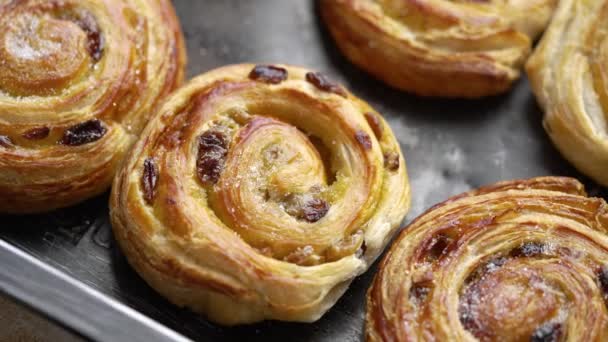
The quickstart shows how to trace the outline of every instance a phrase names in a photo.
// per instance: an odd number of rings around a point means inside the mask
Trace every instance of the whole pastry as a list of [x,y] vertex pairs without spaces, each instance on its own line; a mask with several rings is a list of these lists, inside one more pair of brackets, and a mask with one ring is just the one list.
[[572,178],[546,177],[498,183],[454,197],[430,209],[411,223],[397,239],[381,264],[367,298],[367,338],[371,341],[604,341],[608,338],[606,327],[608,319],[608,206],[603,199],[587,197],[581,184]]
[[608,62],[608,43],[604,28],[608,18],[608,0],[563,0],[560,4],[548,29],[526,66],[532,88],[538,101],[545,112],[544,127],[553,142],[565,157],[579,170],[604,186],[608,186],[608,75],[605,67]]
[[505,1],[500,0],[321,0],[320,11],[339,48],[353,63],[394,87],[423,96],[460,97],[473,98],[497,94],[508,90],[520,74],[520,70],[529,54],[532,42],[541,33],[551,16],[556,0]]
[[21,0],[0,2],[0,212],[19,213],[40,212],[70,205],[105,191],[109,186],[117,168],[128,149],[138,136],[151,111],[162,98],[181,83],[184,71],[185,53],[183,38],[170,0]]
[[216,69],[196,78],[170,96],[149,124],[115,179],[110,206],[115,236],[131,264],[150,285],[174,303],[204,314],[213,321],[230,325],[270,319],[308,322],[316,320],[338,300],[354,277],[365,271],[386,245],[408,210],[410,201],[406,166],[398,144],[390,128],[376,111],[323,74],[292,66],[243,64]]

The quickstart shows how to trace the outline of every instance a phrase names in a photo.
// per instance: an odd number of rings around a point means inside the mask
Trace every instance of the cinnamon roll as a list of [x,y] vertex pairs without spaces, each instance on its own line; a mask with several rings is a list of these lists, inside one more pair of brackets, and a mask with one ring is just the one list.
[[603,199],[587,197],[581,184],[572,178],[545,177],[499,183],[457,196],[430,209],[411,223],[397,239],[381,264],[367,298],[367,336],[369,341],[476,341],[602,341],[608,338],[606,326],[608,319],[608,206]]
[[180,84],[184,74],[185,48],[179,25],[170,1],[165,0],[22,0],[0,2],[0,212],[21,213],[46,211],[70,205],[105,191],[109,186],[119,163],[140,132],[151,111],[163,97]]
[[553,142],[563,155],[567,159],[579,170],[605,186],[608,186],[608,76],[605,66],[608,61],[608,42],[605,28],[608,21],[608,2],[601,0],[587,0],[581,1],[565,0],[560,2],[554,18],[547,31],[527,64],[527,72],[535,95],[544,112],[544,127]]
[[174,303],[202,313],[213,321],[230,325],[270,319],[308,322],[316,320],[338,300],[354,277],[364,272],[383,249],[407,212],[410,201],[405,161],[390,127],[374,109],[323,74],[292,66],[243,64],[216,69],[194,79],[171,96],[149,124],[115,179],[110,206],[115,236],[134,269],[155,289]]
[[353,63],[392,86],[402,90],[425,96],[460,97],[473,98],[501,93],[509,89],[514,81],[519,78],[520,70],[530,51],[532,41],[541,33],[551,16],[556,0],[505,1],[500,0],[321,0],[320,11],[339,48]]

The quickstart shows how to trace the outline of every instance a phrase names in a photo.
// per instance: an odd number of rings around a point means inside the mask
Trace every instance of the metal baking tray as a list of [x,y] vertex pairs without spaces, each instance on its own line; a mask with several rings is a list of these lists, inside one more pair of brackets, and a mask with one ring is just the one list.
[[[541,125],[542,115],[524,77],[508,94],[479,100],[447,100],[420,98],[391,89],[350,64],[337,50],[319,18],[317,1],[289,0],[173,0],[187,40],[189,58],[188,75],[193,76],[222,65],[243,62],[288,63],[322,71],[341,82],[385,116],[398,137],[406,158],[412,188],[413,204],[406,221],[413,219],[425,209],[449,196],[495,181],[544,175],[561,175],[574,176],[584,181],[591,195],[602,195],[602,189],[586,180],[563,159],[549,141]],[[40,216],[0,217],[0,290],[86,338],[108,341],[168,341],[186,339],[216,341],[222,340],[359,341],[363,335],[365,294],[375,272],[376,266],[354,281],[344,296],[323,318],[312,324],[286,323],[273,321],[252,325],[228,328],[215,325],[190,311],[173,306],[152,290],[129,266],[113,241],[109,220],[106,194],[75,207]]]

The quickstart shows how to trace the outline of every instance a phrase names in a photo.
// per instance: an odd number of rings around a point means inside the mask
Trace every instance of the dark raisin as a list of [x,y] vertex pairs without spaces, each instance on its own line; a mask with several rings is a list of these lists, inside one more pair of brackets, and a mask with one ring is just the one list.
[[147,204],[151,205],[154,200],[158,178],[158,171],[157,167],[153,158],[150,157],[144,160],[144,166],[142,178],[142,184],[144,195],[144,199]]
[[199,146],[202,148],[207,150],[217,148],[226,149],[228,144],[227,138],[225,134],[219,131],[208,131],[204,133],[199,137]]
[[512,250],[511,252],[511,256],[516,257],[531,257],[540,255],[543,253],[544,245],[536,242],[526,242],[519,247]]
[[461,301],[459,308],[459,319],[464,328],[468,331],[473,333],[475,335],[479,330],[479,324],[474,314],[471,312],[469,303],[465,304]]
[[549,323],[541,326],[534,332],[530,338],[530,342],[558,342],[562,334],[562,325],[559,323]]
[[427,250],[428,255],[428,259],[432,261],[440,258],[445,252],[448,246],[452,243],[453,239],[443,234],[437,234],[432,240],[430,245]]
[[343,87],[334,81],[330,79],[326,76],[318,72],[308,72],[306,75],[306,80],[317,88],[321,90],[334,93],[347,98],[347,94]]
[[103,52],[104,44],[103,38],[101,34],[99,26],[96,20],[93,15],[89,12],[84,12],[79,15],[75,22],[87,35],[87,50],[92,59],[96,62],[100,60]]
[[608,266],[604,265],[605,266],[600,267],[599,271],[597,275],[599,283],[605,299],[608,300]]
[[228,138],[224,133],[217,131],[208,131],[199,136],[199,149],[197,159],[197,173],[200,180],[204,183],[215,183],[218,181],[223,168],[226,156],[227,156]]
[[391,171],[395,171],[399,169],[400,161],[399,154],[396,152],[392,151],[384,154],[384,167]]
[[198,159],[197,166],[197,170],[200,180],[204,182],[216,183],[219,179],[219,177],[223,169],[225,153],[221,152],[214,152],[212,153],[207,153],[203,154],[201,158]]
[[382,137],[384,128],[379,117],[375,114],[370,112],[366,112],[364,115],[366,119],[366,120],[372,129],[377,139],[381,139]]
[[251,71],[249,75],[250,79],[267,83],[274,84],[278,84],[286,80],[288,75],[288,71],[284,68],[268,65],[256,65]]
[[369,135],[363,131],[356,131],[355,136],[356,140],[362,145],[365,150],[370,150],[372,147],[372,143],[371,139]]
[[329,204],[325,201],[318,198],[314,198],[314,199],[307,201],[302,208],[302,209],[298,216],[299,219],[302,219],[310,223],[316,222],[323,218],[326,215],[330,208]]
[[6,148],[13,148],[14,146],[13,142],[12,141],[9,137],[4,135],[0,135],[0,146]]
[[49,136],[50,130],[48,127],[37,127],[39,128],[34,128],[29,130],[22,134],[23,137],[30,140],[40,140],[45,138]]
[[471,286],[467,286],[461,296],[458,309],[459,319],[464,328],[475,336],[477,337],[482,329],[478,317],[476,307],[480,300],[479,287],[475,285]]
[[85,144],[93,142],[98,140],[102,138],[106,133],[107,129],[100,120],[94,119],[73,126],[66,130],[60,142],[61,144],[71,146],[76,146]]

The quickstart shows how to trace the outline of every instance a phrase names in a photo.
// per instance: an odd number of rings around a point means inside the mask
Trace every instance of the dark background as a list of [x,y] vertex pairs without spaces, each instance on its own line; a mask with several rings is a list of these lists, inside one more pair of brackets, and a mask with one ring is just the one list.
[[[427,99],[412,96],[393,90],[354,67],[340,55],[317,16],[317,6],[314,1],[290,0],[207,0],[203,1],[173,0],[187,40],[189,59],[188,73],[190,77],[222,65],[243,62],[288,63],[322,71],[338,80],[384,115],[397,135],[406,158],[412,189],[413,202],[407,221],[412,219],[428,207],[453,195],[495,181],[544,175],[562,175],[575,176],[584,181],[590,193],[597,196],[602,190],[588,181],[568,165],[550,143],[541,126],[542,115],[524,78],[517,83],[512,91],[502,96],[472,101]],[[321,320],[312,324],[270,322],[234,328],[219,327],[188,311],[174,307],[149,288],[128,265],[111,238],[106,195],[76,207],[41,216],[13,217],[0,217],[0,237],[14,244],[81,281],[191,338],[201,340],[234,340],[349,341],[361,339],[363,329],[365,292],[375,272],[375,267],[354,281],[347,293]]]

